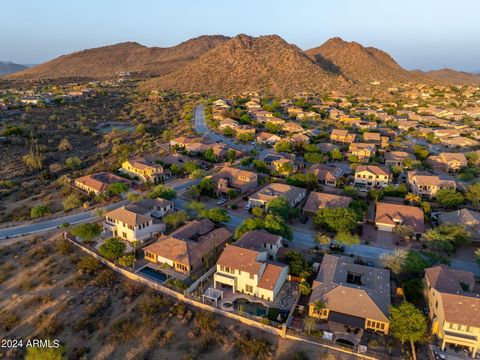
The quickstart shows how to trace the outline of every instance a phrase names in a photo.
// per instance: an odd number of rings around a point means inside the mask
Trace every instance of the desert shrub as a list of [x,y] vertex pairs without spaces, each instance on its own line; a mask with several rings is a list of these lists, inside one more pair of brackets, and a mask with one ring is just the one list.
[[57,253],[65,255],[71,253],[73,248],[73,246],[68,240],[62,239],[60,239],[56,241],[56,249]]
[[77,264],[77,271],[81,272],[81,273],[89,275],[95,273],[99,270],[100,270],[102,266],[100,262],[96,259],[92,257],[88,256],[83,256]]
[[99,286],[107,288],[113,288],[118,281],[118,277],[113,271],[108,269],[105,269],[100,271],[96,277],[95,276],[94,282]]
[[37,324],[36,331],[38,335],[43,337],[46,336],[52,336],[60,332],[63,328],[63,324],[61,324],[58,320],[57,316],[53,315],[44,315],[38,320]]
[[260,339],[241,337],[239,337],[235,342],[234,346],[237,351],[243,354],[248,358],[252,358],[260,360],[265,359],[269,357],[272,350],[269,344],[265,341]]
[[209,312],[197,312],[195,318],[195,323],[199,328],[205,332],[212,332],[218,327],[219,321],[215,318],[213,314]]
[[131,298],[135,298],[142,294],[145,288],[141,285],[137,284],[133,282],[125,282],[122,289],[123,296],[126,296]]
[[10,311],[4,311],[0,312],[0,328],[7,332],[9,331],[17,325],[20,319],[19,318],[14,312]]
[[137,333],[138,325],[133,317],[124,318],[117,321],[111,325],[110,330],[110,340],[115,344],[119,344],[119,343],[131,340]]

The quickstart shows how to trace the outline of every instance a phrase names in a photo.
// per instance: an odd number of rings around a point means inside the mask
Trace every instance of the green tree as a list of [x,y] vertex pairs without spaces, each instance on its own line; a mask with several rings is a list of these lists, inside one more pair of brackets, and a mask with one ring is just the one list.
[[380,262],[382,266],[388,269],[393,273],[398,275],[403,272],[405,264],[408,254],[408,250],[399,248],[390,253],[386,252],[381,254],[379,258]]
[[306,296],[310,294],[312,292],[312,288],[308,282],[304,281],[302,282],[301,282],[299,286],[299,290],[301,294]]
[[215,191],[215,184],[211,178],[203,178],[198,185],[199,188],[202,195],[213,196]]
[[30,212],[32,220],[33,219],[39,218],[51,213],[51,208],[47,205],[41,204],[31,208],[31,212]]
[[266,122],[265,127],[270,133],[276,134],[281,132],[282,128],[280,124],[273,123],[269,122]]
[[230,221],[230,217],[225,209],[219,208],[211,208],[213,209],[209,209],[204,212],[205,217],[216,223],[225,223],[229,221]]
[[88,242],[92,241],[95,237],[99,236],[101,232],[101,226],[95,223],[83,223],[85,224],[80,224],[73,227],[71,230],[72,235],[76,236],[82,239],[82,241],[87,242]]
[[318,183],[317,182],[317,177],[312,173],[308,173],[304,174],[294,174],[288,177],[287,180],[287,184],[299,187],[307,188],[308,190],[312,190],[316,188]]
[[178,175],[182,173],[183,169],[181,166],[175,163],[170,166],[170,171],[171,171],[173,175]]
[[285,261],[289,266],[290,270],[290,274],[301,277],[305,278],[309,277],[311,273],[311,269],[308,263],[304,258],[300,252],[293,250],[288,250],[285,254]]
[[177,195],[175,190],[174,189],[161,184],[156,186],[155,187],[148,195],[149,198],[161,198],[165,199],[170,200],[174,199]]
[[464,203],[464,196],[459,192],[453,189],[440,189],[436,194],[436,199],[439,204],[444,207],[451,208],[455,208]]
[[233,149],[229,149],[226,156],[227,161],[229,161],[231,163],[235,162],[235,161],[237,157],[237,152]]
[[127,200],[132,203],[138,202],[139,201],[143,199],[142,195],[138,193],[135,193],[131,192],[127,194]]
[[126,183],[120,182],[114,182],[110,184],[109,183],[107,191],[109,195],[119,195],[127,191],[128,190],[128,186]]
[[198,169],[198,167],[196,163],[192,161],[187,161],[184,165],[184,171],[189,174],[193,172]]
[[132,254],[128,254],[130,255],[123,255],[118,258],[118,263],[123,266],[128,267],[132,267],[135,261],[135,256]]
[[421,145],[417,145],[419,144],[413,146],[413,151],[417,158],[421,160],[423,160],[427,159],[430,154],[427,148]]
[[412,356],[414,360],[416,359],[415,342],[422,342],[426,340],[427,334],[427,320],[424,314],[412,304],[405,301],[397,306],[391,306],[390,311],[390,334],[402,343],[409,342],[411,347]]
[[212,148],[207,149],[203,155],[203,158],[207,161],[213,163],[219,162],[218,161],[218,159]]
[[254,168],[257,172],[264,173],[269,173],[269,169],[265,161],[256,159],[252,161]]
[[276,152],[292,152],[293,150],[293,146],[291,142],[287,140],[282,140],[278,142],[277,142],[274,147]]
[[70,157],[66,159],[65,164],[67,167],[68,168],[73,170],[82,168],[82,161],[76,156],[72,157]]
[[478,182],[468,187],[466,194],[466,199],[470,201],[474,206],[478,207],[480,204],[480,182]]
[[320,208],[315,216],[314,221],[315,224],[330,231],[341,232],[347,232],[353,230],[357,225],[358,220],[356,212],[352,209],[346,208]]
[[324,155],[322,153],[318,153],[310,152],[304,155],[304,158],[307,162],[312,163],[324,163],[325,161]]
[[253,133],[237,133],[236,138],[240,141],[244,143],[246,143],[254,140],[255,136],[255,134]]
[[360,239],[358,235],[355,235],[348,231],[341,231],[336,234],[335,239],[337,242],[348,246],[358,244],[360,243]]
[[205,212],[206,210],[206,205],[202,202],[193,200],[188,203],[186,207],[187,211],[188,211],[195,217],[199,216]]
[[469,245],[471,241],[471,234],[467,231],[463,225],[455,224],[442,224],[437,227],[429,229],[424,235],[423,239],[428,242],[431,248],[438,250],[442,250],[448,253],[452,253],[457,247]]
[[172,213],[168,213],[168,214],[164,216],[164,222],[166,226],[173,230],[184,224],[188,221],[188,217],[189,218],[187,213],[183,211],[179,211]]
[[292,239],[292,230],[285,222],[283,218],[277,215],[272,214],[268,214],[263,218],[258,217],[245,219],[235,231],[235,237],[236,239],[240,238],[243,234],[249,231],[259,229],[264,229],[271,233],[280,235],[287,239]]
[[330,159],[339,161],[343,160],[343,156],[339,149],[337,148],[336,148],[332,150],[328,153],[328,155],[330,158]]
[[253,207],[251,210],[252,214],[256,217],[263,217],[264,213],[264,212],[263,208],[257,207]]
[[109,238],[99,247],[98,251],[101,256],[110,261],[114,261],[120,258],[124,253],[126,249],[126,244],[116,238]]
[[287,198],[283,196],[279,196],[272,200],[267,204],[267,211],[272,214],[281,216],[284,220],[288,220],[292,209],[289,203]]
[[61,360],[66,359],[64,346],[60,346],[56,348],[52,347],[28,347],[25,357],[25,360]]
[[64,210],[67,211],[80,207],[82,205],[82,201],[74,194],[71,194],[64,200],[62,204],[63,204]]

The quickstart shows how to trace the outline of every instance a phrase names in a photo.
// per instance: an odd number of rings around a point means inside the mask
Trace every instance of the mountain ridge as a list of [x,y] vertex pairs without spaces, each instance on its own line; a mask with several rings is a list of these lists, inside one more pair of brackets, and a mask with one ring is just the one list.
[[14,63],[10,61],[0,61],[0,76],[5,75],[11,74],[16,72],[24,70],[28,68],[28,66],[16,63]]

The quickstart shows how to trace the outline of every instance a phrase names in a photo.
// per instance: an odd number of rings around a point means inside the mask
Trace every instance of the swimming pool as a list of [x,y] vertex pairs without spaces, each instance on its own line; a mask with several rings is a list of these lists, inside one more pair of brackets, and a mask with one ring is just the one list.
[[139,272],[145,275],[150,278],[151,278],[159,282],[165,282],[167,278],[166,275],[162,272],[146,266],[147,267],[142,268]]
[[237,298],[237,299],[233,301],[233,305],[236,311],[242,311],[253,315],[261,317],[265,316],[268,312],[268,308],[262,304],[258,302],[252,302],[244,298]]

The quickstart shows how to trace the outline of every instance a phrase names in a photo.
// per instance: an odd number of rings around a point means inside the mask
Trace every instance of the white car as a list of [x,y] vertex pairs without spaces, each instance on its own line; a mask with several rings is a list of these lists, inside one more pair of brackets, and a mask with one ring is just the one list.
[[226,201],[226,199],[225,198],[221,198],[217,200],[217,205],[221,205],[225,203]]
[[246,203],[245,205],[245,209],[248,210],[249,210],[253,207],[250,203]]

